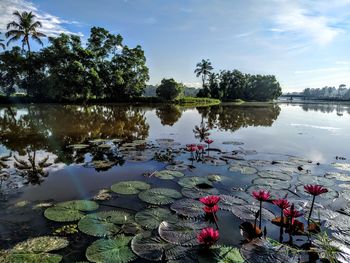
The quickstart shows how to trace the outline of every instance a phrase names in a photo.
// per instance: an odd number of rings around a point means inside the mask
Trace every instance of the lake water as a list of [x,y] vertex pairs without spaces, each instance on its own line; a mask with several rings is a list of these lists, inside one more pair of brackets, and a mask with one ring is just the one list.
[[[262,188],[270,190],[273,196],[283,197],[288,196],[300,209],[309,207],[310,197],[305,195],[302,188],[306,183],[320,183],[332,190],[323,198],[319,198],[318,211],[334,211],[334,216],[322,218],[322,222],[330,236],[337,237],[336,242],[346,244],[350,239],[347,234],[341,239],[337,234],[350,233],[350,227],[344,229],[345,221],[350,222],[349,212],[350,192],[350,104],[310,103],[279,103],[273,104],[249,103],[240,105],[222,105],[209,107],[187,108],[169,105],[152,106],[106,105],[77,106],[73,105],[36,105],[0,106],[0,155],[4,156],[13,153],[3,168],[11,177],[1,184],[0,205],[0,248],[9,249],[15,244],[31,237],[50,235],[59,227],[77,222],[58,223],[47,219],[43,216],[46,206],[69,200],[90,200],[102,189],[109,189],[114,184],[124,181],[142,181],[154,188],[170,188],[182,193],[186,197],[196,199],[206,193],[234,196],[247,203],[258,204],[250,196],[252,190]],[[159,206],[139,199],[137,194],[128,195],[112,192],[109,200],[98,200],[100,210],[111,210],[126,211],[132,215],[147,208],[154,208]],[[220,244],[240,247],[242,238],[239,232],[239,226],[244,220],[238,215],[240,211],[218,211],[220,234]],[[68,247],[55,253],[63,256],[63,262],[85,261],[85,250],[97,237],[79,232],[75,234],[66,234],[70,242]],[[201,143],[194,132],[195,125],[208,127],[213,142],[199,160],[190,160],[191,154],[184,149],[186,144]],[[24,167],[29,164],[27,156],[35,156],[36,164],[48,156],[47,163],[53,164],[42,169],[42,175]],[[184,177],[169,179],[160,178],[154,173],[165,169],[180,170]],[[156,153],[165,154],[168,147],[172,149],[174,157],[171,163],[153,159]],[[203,188],[182,180],[188,177],[205,178],[204,182],[210,184]],[[278,240],[279,228],[265,220],[269,237]],[[279,216],[279,211],[271,204],[265,204],[265,208]],[[208,175],[219,175],[220,181],[208,180]],[[166,209],[170,209],[171,203],[158,205]],[[327,227],[332,224],[337,226],[337,222],[341,222],[337,228]],[[21,166],[21,159],[28,162]],[[299,237],[301,243],[307,237]],[[157,235],[157,231],[153,229],[153,235]],[[135,262],[143,262],[138,257]]]

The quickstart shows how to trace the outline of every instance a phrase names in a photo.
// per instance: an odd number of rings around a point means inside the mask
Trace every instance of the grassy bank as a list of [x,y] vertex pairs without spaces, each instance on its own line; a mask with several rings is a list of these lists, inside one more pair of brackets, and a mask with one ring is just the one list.
[[175,99],[175,103],[184,106],[205,106],[216,105],[221,103],[221,101],[217,99],[207,98],[188,97],[183,97],[176,100]]

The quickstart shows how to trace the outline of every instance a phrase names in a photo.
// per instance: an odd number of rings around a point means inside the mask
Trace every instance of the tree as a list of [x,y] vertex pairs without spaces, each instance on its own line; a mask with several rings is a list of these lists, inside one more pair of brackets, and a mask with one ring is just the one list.
[[[0,49],[1,47],[4,51],[5,47],[5,44],[1,42],[5,42],[3,41],[5,40],[0,38]],[[0,32],[0,34],[1,34],[1,33]]]
[[158,96],[166,100],[173,100],[179,96],[183,91],[184,87],[183,84],[179,83],[176,82],[173,78],[169,79],[165,79],[165,77],[161,82],[156,91],[157,95]]
[[41,38],[47,36],[42,33],[37,31],[38,28],[42,27],[41,21],[35,21],[35,15],[31,12],[24,12],[20,13],[16,10],[13,14],[18,21],[13,21],[7,24],[7,28],[6,37],[10,38],[7,43],[7,45],[14,41],[18,41],[21,37],[22,47],[23,51],[26,44],[29,51],[31,51],[29,41],[29,37],[30,37],[37,42],[42,45],[43,45]]
[[196,77],[202,77],[202,86],[204,89],[205,85],[205,82],[207,77],[211,72],[213,69],[213,68],[210,61],[208,59],[206,60],[202,59],[202,61],[198,63],[197,62],[196,68],[194,72],[196,75]]

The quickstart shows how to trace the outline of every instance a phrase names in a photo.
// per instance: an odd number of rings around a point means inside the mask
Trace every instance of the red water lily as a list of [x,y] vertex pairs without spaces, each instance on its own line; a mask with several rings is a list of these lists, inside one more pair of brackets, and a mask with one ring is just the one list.
[[208,144],[210,144],[214,142],[215,141],[211,139],[207,139],[204,141]]
[[253,197],[259,201],[268,201],[270,197],[271,197],[270,192],[263,190],[259,190],[261,191],[253,191],[252,193]]
[[187,149],[188,148],[192,147],[196,147],[196,144],[186,144]]
[[286,199],[276,199],[278,200],[273,200],[273,204],[274,204],[283,210],[289,208],[290,206],[290,204],[288,200]]
[[[214,214],[219,210],[219,206],[217,205],[213,205],[215,206],[204,206],[203,209],[207,214]],[[215,215],[214,216],[215,218]]]
[[202,230],[197,237],[199,244],[206,245],[204,246],[209,247],[213,245],[218,241],[219,237],[219,231],[215,230],[212,228],[208,227],[203,229]]
[[317,196],[321,194],[329,192],[328,191],[328,189],[323,187],[322,185],[308,185],[304,186],[305,193],[306,192],[314,196]]
[[220,197],[218,196],[205,196],[207,197],[203,197],[199,199],[204,205],[208,207],[212,207],[216,205],[220,201]]
[[205,145],[201,144],[197,144],[199,145],[196,145],[198,149],[198,150],[202,150],[202,152],[205,148]]
[[287,209],[284,209],[283,212],[285,216],[291,218],[292,221],[291,222],[292,226],[294,223],[294,219],[303,215],[303,213],[299,211],[294,209],[294,205],[292,205],[291,208]]
[[194,152],[198,150],[196,149],[198,149],[196,145],[189,145],[191,146],[187,147],[187,151]]

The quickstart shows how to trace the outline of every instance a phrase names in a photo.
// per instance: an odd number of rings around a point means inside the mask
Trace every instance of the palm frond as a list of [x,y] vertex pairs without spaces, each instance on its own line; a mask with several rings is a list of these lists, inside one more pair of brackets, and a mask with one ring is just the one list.
[[14,28],[21,28],[21,25],[14,21],[13,21],[7,24],[7,29],[8,31],[11,27]]
[[34,35],[32,35],[32,39],[33,39],[38,43],[43,46],[43,44],[42,40],[38,37]]
[[19,40],[21,36],[20,35],[16,35],[14,36],[7,41],[7,45],[8,47],[10,43],[15,41]]

